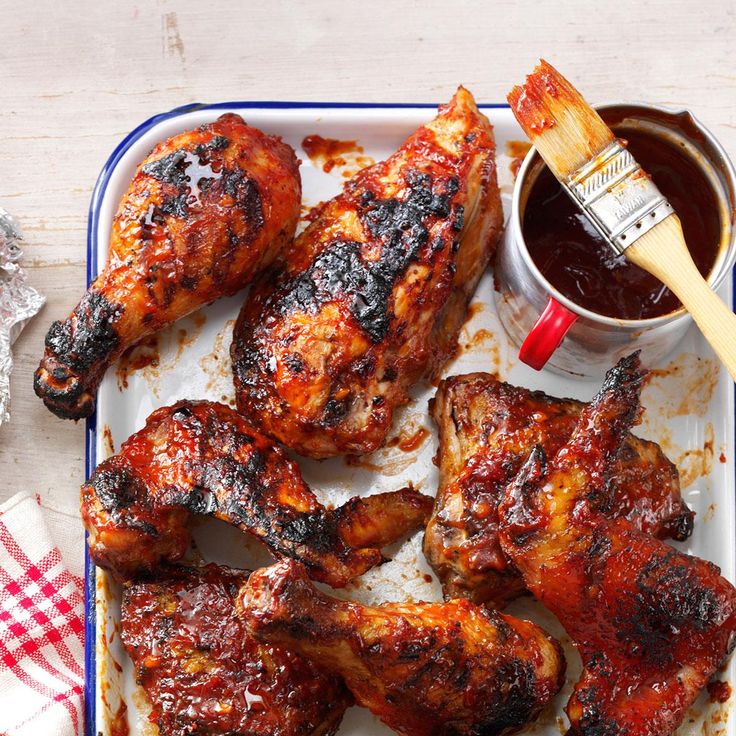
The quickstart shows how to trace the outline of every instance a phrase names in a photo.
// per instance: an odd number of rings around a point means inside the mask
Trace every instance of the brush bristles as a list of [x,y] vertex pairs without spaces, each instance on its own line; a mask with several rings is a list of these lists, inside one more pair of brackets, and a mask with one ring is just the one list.
[[552,66],[543,60],[528,77],[524,85],[514,87],[507,98],[517,120],[557,179],[565,179],[595,157],[616,138],[614,134],[574,87]]

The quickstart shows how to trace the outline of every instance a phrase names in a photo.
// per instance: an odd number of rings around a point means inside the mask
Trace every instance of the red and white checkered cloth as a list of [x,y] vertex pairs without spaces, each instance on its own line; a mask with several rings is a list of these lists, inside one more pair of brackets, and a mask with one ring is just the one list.
[[70,574],[50,536],[37,497],[19,493],[0,507],[0,736],[78,736],[83,732],[84,634],[83,582],[80,577]]

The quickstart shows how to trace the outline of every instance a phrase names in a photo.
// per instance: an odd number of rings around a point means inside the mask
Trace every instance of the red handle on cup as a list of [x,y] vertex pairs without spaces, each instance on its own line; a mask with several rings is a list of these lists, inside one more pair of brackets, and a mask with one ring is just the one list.
[[544,310],[528,334],[519,351],[520,360],[536,370],[541,370],[558,347],[568,331],[577,319],[578,315],[557,302],[554,298],[550,297]]

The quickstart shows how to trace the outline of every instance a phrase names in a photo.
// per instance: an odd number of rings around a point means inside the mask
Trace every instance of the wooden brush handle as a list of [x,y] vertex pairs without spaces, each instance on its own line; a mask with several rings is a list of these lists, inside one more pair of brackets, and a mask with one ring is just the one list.
[[736,382],[736,316],[708,285],[697,269],[686,246],[679,218],[675,215],[670,215],[623,252],[627,258],[662,281],[680,300],[698,325],[701,331]]

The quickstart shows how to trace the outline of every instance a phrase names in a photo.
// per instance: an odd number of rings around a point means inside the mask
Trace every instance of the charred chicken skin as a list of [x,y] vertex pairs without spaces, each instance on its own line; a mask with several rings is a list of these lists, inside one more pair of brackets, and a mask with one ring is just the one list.
[[285,561],[253,573],[239,595],[237,609],[256,639],[289,648],[331,671],[341,674],[358,703],[368,708],[394,730],[406,736],[490,736],[509,732],[531,721],[561,687],[565,668],[560,646],[536,625],[480,607],[465,599],[438,604],[385,604],[374,608],[336,599],[319,592],[308,580],[304,567],[293,561]]
[[190,543],[189,521],[193,515],[208,515],[229,523],[261,539],[275,555],[299,558],[314,578],[338,588],[383,560],[380,548],[427,522],[433,500],[411,489],[353,499],[333,511],[321,505],[301,477],[297,466],[272,441],[252,429],[241,416],[225,405],[208,402],[182,401],[151,413],[144,428],[124,442],[119,453],[102,462],[82,489],[82,518],[89,535],[89,551],[96,564],[112,571],[121,580],[140,572],[155,570],[162,562],[180,560]]
[[713,564],[682,553],[636,528],[627,518],[609,519],[598,510],[598,498],[606,495],[619,452],[625,444],[627,430],[637,416],[641,374],[636,355],[622,360],[607,376],[601,390],[591,404],[583,409],[571,437],[550,461],[538,445],[506,491],[500,506],[501,547],[521,572],[527,588],[558,617],[580,652],[585,669],[567,705],[571,736],[666,736],[676,730],[696,696],[733,648],[736,631],[736,591]]
[[[516,567],[504,556],[499,543],[498,505],[504,493],[535,445],[540,445],[548,457],[554,457],[571,436],[585,404],[569,399],[561,399],[498,381],[489,374],[479,373],[451,377],[441,382],[430,409],[439,431],[440,485],[432,517],[427,527],[424,543],[425,554],[443,584],[446,597],[468,597],[479,603],[488,603],[500,608],[524,591],[524,583]],[[692,531],[693,514],[681,498],[678,471],[657,445],[627,433],[610,478],[610,493],[597,499],[597,509],[610,518],[623,517],[644,532],[663,538],[686,539]]]
[[241,289],[291,241],[299,217],[301,190],[298,162],[290,145],[249,126],[236,114],[225,114],[214,122],[180,134],[157,145],[138,168],[112,222],[108,263],[67,320],[54,322],[46,335],[45,354],[35,375],[34,388],[49,409],[60,417],[76,419],[89,416],[94,411],[96,390],[107,368],[130,346],[202,306]]
[[503,219],[495,166],[495,146],[491,124],[478,110],[470,93],[462,87],[431,123],[421,127],[386,161],[363,170],[345,184],[342,194],[322,206],[316,220],[297,238],[277,273],[265,273],[256,284],[237,321],[231,350],[238,409],[261,430],[305,456],[323,458],[337,455],[370,453],[384,444],[396,407],[406,402],[409,387],[422,377],[436,373],[454,351],[468,303],[494,249]]
[[152,706],[150,718],[162,736],[315,736],[335,733],[345,710],[353,702],[341,679],[320,669],[315,665],[284,649],[257,641],[247,631],[243,622],[235,613],[235,596],[247,577],[247,573],[210,565],[202,568],[175,568],[155,581],[133,583],[124,590],[122,608],[122,640],[135,666],[137,681],[143,688]]

